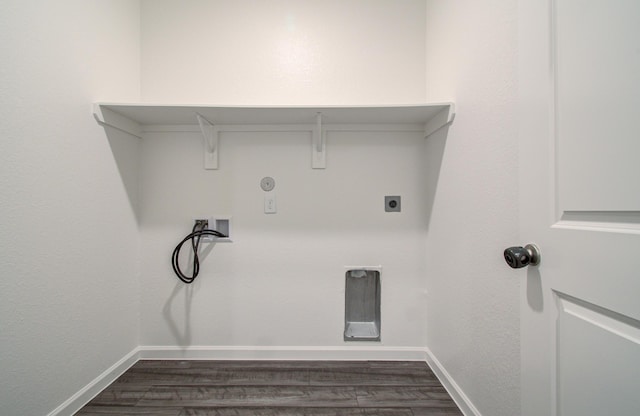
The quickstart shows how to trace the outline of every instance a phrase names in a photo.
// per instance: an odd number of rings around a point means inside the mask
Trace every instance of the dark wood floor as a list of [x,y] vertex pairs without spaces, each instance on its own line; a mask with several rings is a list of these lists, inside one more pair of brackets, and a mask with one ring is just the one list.
[[142,361],[137,363],[77,413],[77,415],[235,416],[356,416],[425,416],[462,415],[439,381],[424,362],[332,361]]

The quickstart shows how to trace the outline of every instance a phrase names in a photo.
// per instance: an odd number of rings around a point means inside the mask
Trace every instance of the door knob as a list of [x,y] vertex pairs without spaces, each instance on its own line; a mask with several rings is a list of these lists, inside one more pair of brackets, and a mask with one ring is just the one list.
[[504,252],[504,258],[508,265],[513,268],[521,268],[530,265],[538,265],[540,262],[540,249],[534,244],[528,244],[524,247],[509,247]]

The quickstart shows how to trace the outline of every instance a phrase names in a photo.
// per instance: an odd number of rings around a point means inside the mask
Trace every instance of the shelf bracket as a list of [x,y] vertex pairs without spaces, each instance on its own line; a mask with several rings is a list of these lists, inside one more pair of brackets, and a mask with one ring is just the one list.
[[455,118],[455,105],[452,103],[448,103],[446,107],[443,109],[425,124],[424,138],[425,139],[434,134],[442,129],[447,127],[451,125]]
[[142,129],[140,125],[127,117],[119,114],[109,109],[104,107],[97,103],[93,104],[93,115],[98,124],[104,127],[109,127],[128,134],[138,138],[142,138]]
[[211,170],[218,169],[218,160],[219,138],[219,131],[218,127],[209,121],[203,116],[200,114],[196,113],[197,118],[200,129],[203,136],[204,154],[204,169]]
[[312,169],[322,169],[326,168],[326,132],[323,131],[322,126],[322,113],[318,112],[316,115],[316,123],[313,128],[312,135]]

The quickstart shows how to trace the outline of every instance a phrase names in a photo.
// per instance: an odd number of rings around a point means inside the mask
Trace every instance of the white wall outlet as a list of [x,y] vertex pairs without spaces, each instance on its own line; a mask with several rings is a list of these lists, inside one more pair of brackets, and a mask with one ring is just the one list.
[[264,213],[267,214],[275,214],[277,211],[275,194],[271,193],[264,195]]

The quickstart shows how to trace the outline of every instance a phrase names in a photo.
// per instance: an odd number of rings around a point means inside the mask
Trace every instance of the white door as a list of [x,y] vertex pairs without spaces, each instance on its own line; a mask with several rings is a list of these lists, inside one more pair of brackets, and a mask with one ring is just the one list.
[[521,160],[520,183],[521,245],[534,242],[541,250],[541,265],[514,270],[514,278],[523,279],[521,295],[522,414],[526,416],[569,415],[640,416],[640,0],[520,0],[519,5],[519,99]]

